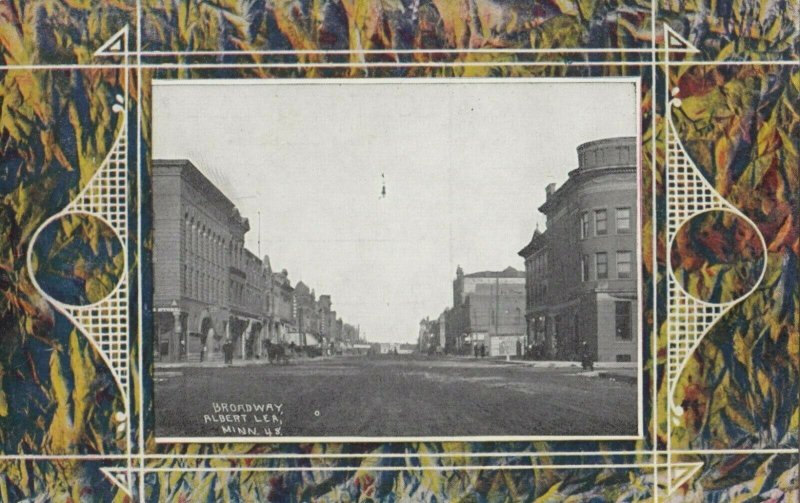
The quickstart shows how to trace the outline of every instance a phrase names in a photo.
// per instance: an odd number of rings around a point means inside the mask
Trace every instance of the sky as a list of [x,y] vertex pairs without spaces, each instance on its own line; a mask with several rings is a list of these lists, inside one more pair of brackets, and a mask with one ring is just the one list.
[[[562,184],[577,165],[576,146],[595,139],[637,135],[636,87],[630,80],[552,81],[441,79],[360,81],[322,80],[153,81],[153,158],[189,159],[233,201],[252,226],[245,244],[253,253],[260,253],[269,257],[273,270],[287,269],[293,285],[302,280],[319,294],[331,294],[334,308],[347,323],[361,326],[362,335],[372,342],[416,342],[421,318],[436,317],[452,303],[452,281],[459,264],[466,273],[514,267],[524,271],[524,262],[516,253],[528,243],[537,224],[544,231],[546,218],[536,209],[544,202],[547,183]],[[380,195],[385,180],[386,197]]]

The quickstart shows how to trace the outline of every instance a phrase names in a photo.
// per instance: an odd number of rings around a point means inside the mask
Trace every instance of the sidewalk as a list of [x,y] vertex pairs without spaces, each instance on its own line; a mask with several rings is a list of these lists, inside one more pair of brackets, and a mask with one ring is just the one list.
[[598,375],[601,377],[629,383],[636,384],[638,380],[639,375],[637,369],[613,369],[615,370],[603,371],[598,372]]
[[[507,360],[503,357],[493,357],[477,358],[470,356],[454,355],[453,357],[461,360],[478,362],[481,361],[499,364],[516,365],[523,365],[536,368],[550,368],[573,369],[582,371],[581,363],[576,361],[546,360],[525,360],[512,358]],[[638,379],[638,369],[636,363],[632,362],[594,362],[594,373],[586,373],[587,376],[595,376],[618,380],[620,381],[636,383]]]
[[[452,355],[451,358],[473,361],[489,361],[494,363],[527,365],[529,366],[547,368],[569,368],[571,367],[580,368],[582,364],[578,361],[562,360],[525,360],[513,357],[507,360],[505,357],[495,356],[492,357],[488,356],[483,358],[463,355]],[[594,362],[595,369],[617,369],[624,370],[631,369],[635,370],[637,366],[636,362]]]
[[[270,365],[269,359],[265,357],[258,359],[234,359],[230,365],[224,363],[224,360],[220,359],[207,360],[202,362],[198,360],[171,362],[162,362],[158,361],[154,362],[155,370],[164,369],[197,368],[207,367],[208,368],[221,368],[229,366],[240,367]],[[334,358],[334,356],[320,356],[316,357],[298,356],[293,356],[289,358],[289,364],[295,362],[318,361]],[[286,363],[279,363],[276,361],[271,365],[286,365]]]

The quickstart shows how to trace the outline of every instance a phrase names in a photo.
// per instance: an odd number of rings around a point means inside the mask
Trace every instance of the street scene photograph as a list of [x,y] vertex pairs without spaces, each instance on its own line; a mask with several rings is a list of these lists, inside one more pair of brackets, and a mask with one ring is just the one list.
[[631,79],[374,79],[153,81],[152,213],[154,406],[157,442],[205,439],[400,439],[581,437],[632,438],[642,433],[638,81]]

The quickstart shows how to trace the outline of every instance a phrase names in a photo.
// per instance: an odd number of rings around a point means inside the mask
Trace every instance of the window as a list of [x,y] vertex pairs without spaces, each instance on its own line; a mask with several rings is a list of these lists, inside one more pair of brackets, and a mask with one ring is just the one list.
[[631,278],[631,251],[617,251],[616,259],[617,263],[617,274],[618,278],[622,279]]
[[589,255],[583,255],[581,261],[582,281],[588,281],[590,277]]
[[616,362],[631,362],[632,360],[631,355],[627,354],[617,354],[616,357]]
[[597,279],[607,279],[608,275],[607,266],[607,252],[600,252],[596,254],[596,273]]
[[588,212],[583,212],[581,216],[581,239],[587,238],[589,234],[589,219]]
[[615,316],[616,338],[622,340],[632,340],[631,314],[631,303],[627,301],[615,301]]
[[595,210],[595,235],[603,235],[607,234],[607,213],[605,209]]
[[193,234],[194,230],[194,226],[193,219],[187,224],[187,246],[188,250],[192,255],[194,252],[194,236]]
[[617,233],[625,233],[630,232],[630,208],[624,207],[626,208],[616,208],[616,229]]

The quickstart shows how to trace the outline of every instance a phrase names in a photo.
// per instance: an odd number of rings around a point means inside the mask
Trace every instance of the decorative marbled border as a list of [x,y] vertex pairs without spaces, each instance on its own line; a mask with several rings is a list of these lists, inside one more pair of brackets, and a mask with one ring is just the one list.
[[[630,454],[637,457],[651,458],[649,462],[628,464],[582,464],[578,465],[562,464],[521,466],[520,469],[551,469],[576,470],[603,467],[629,468],[642,466],[649,469],[653,475],[654,484],[663,485],[665,490],[663,494],[667,494],[675,489],[688,479],[702,466],[698,463],[683,463],[673,460],[673,456],[690,456],[696,454],[754,454],[777,455],[794,453],[795,449],[759,449],[673,450],[668,446],[666,450],[659,447],[657,441],[653,441],[653,451],[634,450],[629,452],[612,450],[592,452],[578,452],[572,454],[579,456],[606,455],[610,456]],[[144,499],[144,475],[150,473],[169,472],[170,468],[149,468],[145,465],[150,461],[169,459],[172,454],[154,455],[144,454],[144,423],[140,422],[139,430],[140,438],[138,467],[129,457],[127,467],[116,469],[105,468],[104,472],[114,477],[115,482],[128,489],[135,479],[131,475],[131,469],[138,473],[140,499]],[[199,63],[195,65],[182,63],[150,63],[142,64],[142,58],[149,56],[161,56],[161,54],[148,54],[141,50],[129,51],[127,41],[118,45],[113,36],[96,56],[122,56],[127,67],[128,58],[136,58],[138,63],[134,66],[138,72],[137,89],[141,94],[142,70],[145,69],[193,67],[200,70],[214,68],[220,65],[214,63]],[[668,83],[670,69],[686,63],[671,61],[669,57],[670,48],[674,43],[675,52],[692,53],[693,49],[687,41],[667,28],[665,40],[665,47],[662,51],[656,49],[654,36],[652,48],[643,51],[639,49],[631,50],[620,49],[620,53],[649,53],[651,57],[649,62],[635,62],[634,66],[643,66],[650,65],[654,74],[657,66],[666,69]],[[360,66],[381,68],[390,67],[463,67],[476,66],[507,67],[552,66],[553,62],[539,62],[533,61],[507,62],[485,61],[483,62],[452,63],[446,64],[420,63],[409,64],[405,63],[378,64],[364,63]],[[314,68],[316,64],[255,63],[247,65],[247,68],[270,68],[277,69],[298,67],[303,68]],[[696,63],[699,64],[719,64],[730,65],[743,64],[796,65],[795,61],[770,61],[765,61],[716,62]],[[663,404],[656,399],[658,392],[657,379],[653,379],[654,422],[660,417],[658,414]],[[204,456],[197,456],[198,459],[230,459],[231,455],[221,454]],[[508,469],[508,465],[502,464],[487,464],[478,467],[484,469]],[[516,453],[504,452],[497,454],[506,457],[516,455],[526,455],[536,457],[537,453]],[[553,51],[560,54],[572,52],[586,53],[591,51],[578,49]],[[658,346],[656,342],[656,334],[653,334],[653,362],[657,361],[656,351]],[[276,467],[270,467],[259,471],[278,472],[291,469]],[[667,373],[673,372],[670,388],[671,392],[677,378],[675,374],[678,370],[670,371],[668,366]],[[264,455],[264,459],[279,458],[285,458],[287,455],[279,454]],[[55,69],[52,65],[40,65],[36,64],[31,67],[46,69],[50,68]],[[658,204],[654,202],[653,213],[653,222],[657,224],[656,211]],[[671,358],[676,361],[689,355],[679,355],[676,351]],[[653,137],[653,159],[658,158],[655,154],[657,139]],[[256,454],[247,454],[244,459],[254,459],[262,457]],[[139,364],[138,369],[143,369],[142,360],[142,352],[139,350]],[[601,62],[598,66],[613,64],[626,65],[624,62],[611,63]],[[667,135],[674,132],[674,126],[670,121]],[[141,109],[138,109],[138,123],[141,131]],[[174,469],[173,471],[193,471],[188,467]],[[687,154],[682,147],[671,152]],[[309,457],[319,459],[325,457],[309,453]],[[454,453],[447,456],[455,457],[469,453]],[[140,297],[137,305],[142,306],[141,290],[138,289]],[[109,66],[114,67],[115,63],[105,63],[99,66]],[[670,105],[670,98],[665,98],[667,110]],[[505,51],[488,51],[492,54],[501,54]],[[68,65],[67,67],[83,68],[83,65]],[[140,172],[143,164],[142,158],[139,154]],[[668,202],[667,211],[674,211],[676,207],[670,207]],[[137,36],[137,47],[141,43],[141,36]],[[666,479],[662,476],[664,468],[668,473]],[[673,344],[674,340],[671,335],[667,343]],[[329,457],[340,459],[340,455],[333,454]],[[659,62],[666,55],[666,64]],[[82,456],[67,456],[72,459],[78,459]],[[316,467],[315,470],[325,471],[324,467]],[[405,467],[394,467],[389,470],[399,470]],[[141,107],[141,100],[137,98],[137,106]],[[671,437],[668,433],[668,443],[671,447]],[[556,453],[541,453],[541,455],[555,455]],[[663,454],[667,454],[667,461],[663,461]],[[218,471],[225,469],[217,468],[207,470]],[[49,456],[41,456],[40,459],[47,460]],[[248,471],[238,467],[235,471]],[[666,168],[669,173],[670,165],[668,161]],[[137,236],[142,237],[141,227]],[[668,396],[668,402],[672,403],[672,397]],[[138,415],[141,422],[144,413]],[[668,413],[662,413],[662,417],[668,417]],[[97,456],[86,456],[88,460]],[[341,67],[342,65],[336,64],[331,67]],[[359,458],[371,455],[358,455]],[[456,469],[459,467],[448,467],[448,469]],[[653,270],[659,270],[657,264]],[[298,468],[295,470],[304,470],[307,468]],[[653,190],[654,199],[657,191]],[[141,275],[138,282],[141,286]],[[476,469],[473,465],[468,469]],[[143,326],[140,319],[139,327]],[[111,455],[107,459],[114,459]],[[655,17],[652,22],[655,26]],[[86,65],[87,68],[95,65]],[[652,81],[655,83],[655,74]],[[139,244],[141,252],[141,239]],[[516,53],[524,51],[512,51]],[[590,62],[587,66],[593,66]],[[349,62],[346,66],[353,64]],[[429,468],[435,470],[439,468]]]

